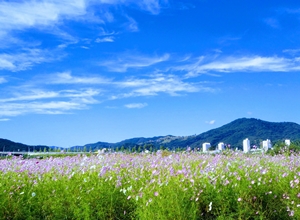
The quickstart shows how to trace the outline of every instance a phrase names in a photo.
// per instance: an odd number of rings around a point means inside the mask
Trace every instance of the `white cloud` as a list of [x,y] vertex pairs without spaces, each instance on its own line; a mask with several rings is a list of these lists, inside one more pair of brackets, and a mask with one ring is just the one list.
[[35,64],[37,64],[45,62],[49,62],[54,60],[59,59],[63,56],[62,55],[58,55],[55,51],[51,51],[38,49],[23,49],[23,51],[18,53],[11,54],[5,53],[0,54],[0,71],[1,69],[13,71],[17,71],[29,69]]
[[57,98],[82,98],[91,97],[95,96],[99,94],[98,90],[91,89],[87,89],[83,90],[84,89],[76,90],[69,90],[51,91],[47,91],[35,89],[32,89],[28,91],[24,90],[20,92],[15,92],[13,93],[14,97],[10,98],[2,99],[0,99],[0,103],[4,103],[18,101],[32,101]]
[[107,84],[111,82],[111,80],[98,76],[73,76],[70,71],[66,71],[66,72],[57,73],[47,78],[47,83],[52,84]]
[[146,107],[148,104],[146,103],[132,103],[130,104],[126,104],[125,107],[130,109],[135,108],[140,108],[138,109]]
[[142,55],[138,55],[127,53],[123,53],[125,54],[121,54],[115,59],[108,60],[99,62],[98,65],[106,67],[109,71],[116,72],[125,72],[130,68],[142,68],[154,65],[158,63],[163,62],[168,60],[170,56],[169,54],[165,54],[161,56],[153,56],[153,57]]
[[30,28],[44,28],[50,26],[60,25],[63,20],[87,20],[93,22],[103,22],[102,19],[95,17],[93,12],[95,8],[100,6],[101,10],[99,16],[111,23],[114,19],[113,14],[108,11],[110,10],[105,10],[105,5],[113,7],[116,6],[124,6],[129,7],[132,5],[136,5],[140,10],[148,11],[153,14],[159,14],[161,7],[167,5],[167,1],[151,0],[144,0],[140,1],[130,0],[102,0],[98,1],[92,0],[43,0],[39,1],[31,0],[23,1],[12,1],[8,2],[2,1],[0,3],[0,36],[14,30],[24,30]]
[[5,121],[9,121],[11,119],[7,118],[0,118],[0,122],[3,121],[1,122]]
[[[0,1],[0,39],[1,43],[0,48],[6,48],[11,52],[0,54],[0,69],[14,71],[18,71],[27,69],[34,65],[50,61],[49,57],[59,56],[49,49],[48,56],[42,56],[45,54],[33,55],[33,50],[38,50],[34,53],[43,53],[47,51],[38,49],[45,45],[49,45],[53,48],[65,49],[68,45],[80,42],[82,34],[71,27],[68,22],[75,22],[80,25],[84,24],[85,28],[90,29],[94,36],[89,36],[93,39],[99,34],[91,23],[97,23],[97,30],[101,29],[109,23],[118,22],[119,24],[113,26],[129,31],[138,31],[138,25],[136,21],[126,13],[123,8],[127,7],[149,12],[152,14],[158,14],[162,6],[167,5],[167,1],[155,0],[143,0],[139,1],[131,0],[102,0],[98,1],[94,0],[42,0],[38,1],[34,0],[22,0],[18,1]],[[114,42],[114,36],[106,36],[108,37],[98,38],[95,42]],[[24,33],[29,33],[33,33],[37,32],[37,35],[30,35],[31,39],[22,38]],[[51,39],[51,43],[47,43],[49,38],[43,35],[48,35]],[[28,48],[32,51],[20,51],[24,48]],[[111,35],[117,34],[113,29]],[[41,33],[44,37],[39,37]]]
[[265,23],[271,27],[276,29],[280,28],[280,25],[277,19],[273,18],[266,18],[264,21]]
[[135,32],[139,31],[138,25],[136,21],[131,17],[127,16],[128,22],[124,24],[124,25],[128,31]]
[[89,105],[99,103],[95,98],[100,93],[96,90],[92,89],[82,89],[78,90],[72,90],[50,91],[39,90],[23,91],[13,93],[11,98],[4,98],[0,99],[0,117],[15,116],[26,114],[64,114],[72,112],[74,110],[86,109]]
[[279,72],[296,71],[300,69],[300,58],[296,57],[297,58],[290,59],[282,57],[272,56],[274,57],[252,56],[227,56],[211,58],[211,57],[202,56],[196,60],[192,63],[180,66],[173,67],[173,70],[187,72],[186,77],[195,77],[201,74],[215,72],[228,72],[226,73],[235,72]]
[[114,37],[110,36],[110,37],[98,38],[94,41],[97,43],[110,42],[114,42]]
[[[5,83],[8,81],[3,77],[0,77],[0,84]],[[0,62],[1,62],[1,61],[0,60]],[[0,65],[1,65],[1,64],[0,63]]]
[[140,1],[132,0],[100,0],[101,3],[103,3],[115,5],[119,4],[120,5],[132,5],[130,4],[136,5],[142,10],[148,11],[149,12],[153,14],[157,14],[160,13],[162,7],[166,7],[168,4],[168,0],[138,0]]
[[287,50],[283,50],[283,52],[291,55],[294,56],[300,53],[300,49],[285,49]]
[[0,2],[0,19],[1,29],[6,31],[15,30],[21,30],[27,28],[35,27],[46,26],[52,25],[56,23],[61,19],[75,17],[83,15],[86,13],[86,2],[83,0],[70,1],[68,0],[48,0],[40,1],[28,0],[26,1],[4,2]]
[[215,124],[215,120],[210,120],[212,121],[206,121],[206,123],[211,125]]
[[187,93],[202,92],[212,92],[216,90],[207,86],[201,85],[201,83],[193,83],[184,81],[180,78],[174,75],[169,75],[157,74],[151,76],[147,78],[133,78],[125,80],[119,82],[115,82],[116,86],[130,91],[117,95],[113,95],[112,99],[125,98],[129,97],[144,96],[155,96],[164,93],[168,94],[172,96],[176,96]]
[[41,114],[64,114],[68,113],[72,110],[77,110],[81,109],[86,108],[86,105],[83,105],[80,103],[69,101],[52,101],[48,102],[40,102],[18,103],[6,103],[5,106],[1,105],[0,106],[0,115],[3,116],[15,116],[32,113]]

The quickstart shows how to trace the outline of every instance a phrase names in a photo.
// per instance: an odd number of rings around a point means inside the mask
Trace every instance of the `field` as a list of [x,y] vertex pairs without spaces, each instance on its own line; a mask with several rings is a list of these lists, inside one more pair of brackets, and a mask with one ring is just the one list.
[[146,219],[281,219],[300,219],[300,160],[298,154],[272,156],[268,155],[251,155],[228,151],[222,154],[214,155],[207,155],[194,152],[181,152],[175,153],[163,151],[154,153],[139,153],[133,154],[119,153],[97,154],[89,156],[82,155],[39,159],[23,159],[19,157],[8,157],[0,161],[0,219]]

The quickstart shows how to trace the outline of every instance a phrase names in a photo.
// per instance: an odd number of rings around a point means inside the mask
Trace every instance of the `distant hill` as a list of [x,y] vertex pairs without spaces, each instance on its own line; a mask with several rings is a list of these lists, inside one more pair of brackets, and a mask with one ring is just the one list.
[[251,141],[251,145],[254,144],[259,146],[260,142],[264,140],[269,139],[273,142],[282,141],[286,139],[290,139],[293,141],[300,140],[300,125],[295,123],[289,122],[269,122],[257,119],[252,118],[248,119],[246,118],[242,118],[231,122],[221,127],[214,129],[208,131],[193,137],[189,137],[186,141],[175,141],[171,144],[177,146],[181,144],[189,145],[191,147],[195,147],[202,146],[202,143],[207,142],[211,143],[212,146],[216,146],[219,142],[223,142],[230,145],[235,148],[241,148],[243,139],[247,138]]
[[[262,140],[270,139],[273,143],[287,139],[294,141],[300,141],[300,125],[292,122],[269,122],[252,118],[242,118],[233,121],[225,125],[215,129],[213,129],[198,135],[186,136],[174,136],[170,135],[147,138],[141,137],[124,140],[120,142],[114,143],[100,142],[78,146],[71,147],[70,150],[90,150],[94,151],[98,149],[109,148],[114,150],[119,149],[134,149],[138,150],[167,148],[173,150],[179,148],[187,148],[188,146],[192,148],[201,148],[204,142],[209,142],[214,148],[220,142],[224,142],[225,144],[229,144],[234,148],[242,148],[242,141],[246,138],[250,139],[251,144],[259,146]],[[2,150],[9,151],[29,151],[38,150],[36,151],[52,148],[47,146],[31,146],[19,143],[17,143],[4,139],[0,139],[0,153]]]
[[2,151],[11,152],[15,152],[19,151],[21,152],[30,151],[34,151],[34,150],[38,151],[41,150],[39,149],[44,150],[45,147],[48,152],[49,147],[47,146],[37,145],[39,146],[33,146],[20,143],[18,143],[5,139],[0,138],[0,152]]
[[129,139],[116,143],[99,142],[94,144],[89,144],[85,145],[87,149],[93,149],[91,150],[106,148],[121,148],[122,146],[126,149],[135,147],[136,149],[141,146],[145,146],[146,149],[150,147],[157,149],[161,147],[172,149],[181,148],[185,148],[188,146],[194,148],[201,148],[204,142],[209,142],[212,146],[216,146],[220,142],[224,142],[225,144],[229,144],[234,148],[242,148],[242,142],[246,137],[251,141],[251,145],[255,144],[255,145],[259,146],[261,141],[269,139],[273,142],[282,141],[286,139],[290,139],[293,141],[300,140],[300,125],[292,122],[269,122],[252,118],[242,118],[231,122],[221,127],[214,129],[208,131],[198,135],[188,136],[170,136],[172,135],[147,138],[135,138]]

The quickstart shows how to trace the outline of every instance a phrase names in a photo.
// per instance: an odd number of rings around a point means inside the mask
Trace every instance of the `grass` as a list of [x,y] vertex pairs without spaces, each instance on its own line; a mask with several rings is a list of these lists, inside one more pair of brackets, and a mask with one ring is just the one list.
[[300,192],[299,188],[300,170],[300,161],[298,155],[278,155],[274,156],[266,155],[250,155],[233,152],[228,152],[222,155],[203,155],[192,152],[184,152],[178,153],[162,152],[151,154],[131,154],[119,153],[85,156],[62,157],[41,159],[25,159],[14,157],[8,159],[0,160],[0,219],[167,219],[300,219]]

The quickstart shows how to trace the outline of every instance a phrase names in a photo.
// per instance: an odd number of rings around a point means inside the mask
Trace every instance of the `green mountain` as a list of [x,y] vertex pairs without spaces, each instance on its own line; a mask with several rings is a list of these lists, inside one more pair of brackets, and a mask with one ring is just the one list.
[[290,139],[293,141],[300,140],[300,125],[295,123],[289,122],[269,122],[257,119],[251,118],[249,119],[245,118],[241,118],[236,120],[221,127],[214,129],[208,131],[193,137],[189,137],[186,141],[173,141],[172,144],[178,146],[181,144],[192,147],[201,147],[203,142],[209,142],[212,146],[216,146],[219,142],[223,142],[230,145],[235,148],[242,148],[242,141],[246,138],[250,139],[251,145],[255,145],[259,146],[263,140],[270,139],[274,143],[278,141],[282,141],[286,139]]
[[[252,118],[241,118],[215,129],[213,129],[198,135],[186,136],[174,136],[170,135],[147,138],[141,137],[124,140],[120,142],[114,143],[100,142],[78,146],[71,147],[71,150],[78,150],[80,151],[85,150],[89,151],[90,150],[94,151],[98,149],[108,148],[114,150],[120,149],[141,150],[155,150],[163,148],[163,149],[167,148],[174,151],[176,148],[184,149],[188,147],[195,148],[202,148],[202,144],[205,142],[209,142],[214,148],[220,142],[224,142],[225,144],[229,144],[233,148],[242,148],[242,141],[246,138],[250,139],[251,145],[259,145],[263,140],[270,139],[273,143],[287,139],[294,141],[300,141],[300,125],[292,122],[269,122]],[[37,151],[52,148],[47,146],[31,146],[19,143],[17,143],[4,139],[0,139],[0,152],[4,150],[7,151],[31,151],[35,150]]]
[[126,149],[131,148],[129,149],[142,147],[142,149],[148,149],[151,147],[152,149],[167,148],[173,150],[179,148],[187,148],[188,146],[192,148],[201,148],[204,142],[209,142],[212,146],[216,146],[220,141],[230,145],[233,148],[242,148],[242,142],[246,137],[251,141],[251,145],[255,145],[259,146],[262,140],[270,139],[273,143],[287,139],[294,141],[296,140],[300,140],[300,125],[292,122],[269,122],[252,118],[242,118],[231,122],[221,127],[214,129],[208,131],[198,135],[188,136],[170,136],[172,135],[147,138],[135,138],[129,139],[116,143],[110,143],[100,142],[93,144],[86,144],[87,149],[93,149],[91,150],[106,148],[119,149],[122,147]]
[[37,145],[39,146],[33,146],[20,143],[18,143],[5,139],[0,138],[0,152],[4,151],[9,152],[14,152],[21,151],[19,152],[35,151],[44,150],[45,147],[48,152],[49,147],[47,146]]

